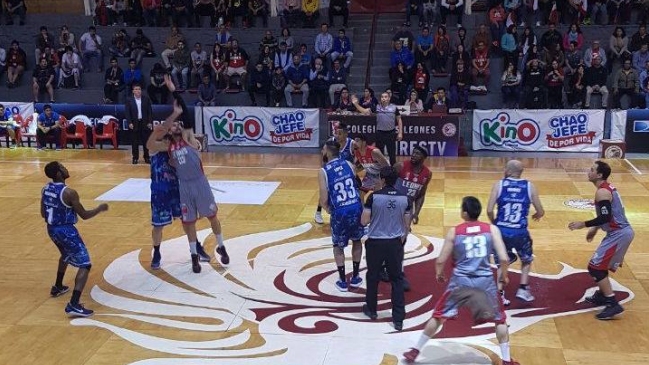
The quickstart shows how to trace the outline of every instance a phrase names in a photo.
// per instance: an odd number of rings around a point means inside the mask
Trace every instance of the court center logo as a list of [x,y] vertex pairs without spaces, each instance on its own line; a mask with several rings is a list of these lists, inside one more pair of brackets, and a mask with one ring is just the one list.
[[582,144],[591,145],[595,139],[596,131],[590,131],[588,127],[589,121],[589,115],[585,113],[580,113],[576,114],[569,114],[556,116],[550,119],[548,123],[552,133],[546,135],[546,138],[548,147],[558,149],[574,146]]
[[528,146],[534,144],[538,139],[540,135],[540,128],[537,122],[529,118],[525,118],[518,120],[513,120],[509,113],[502,112],[492,119],[484,119],[479,122],[480,130],[480,136],[482,144],[486,146]]
[[[91,289],[90,296],[101,306],[94,317],[71,320],[72,325],[102,327],[136,346],[159,352],[153,359],[132,359],[136,364],[208,364],[231,365],[270,364],[304,364],[309,362],[342,365],[379,365],[388,357],[396,358],[413,343],[429,318],[435,304],[445,288],[445,284],[435,284],[434,262],[444,242],[439,238],[410,235],[405,248],[405,270],[413,288],[406,295],[406,318],[403,332],[395,332],[391,322],[390,288],[387,283],[379,287],[378,320],[372,321],[361,313],[365,292],[364,287],[345,293],[335,290],[334,283],[338,275],[331,253],[331,237],[324,237],[309,224],[234,238],[225,241],[232,261],[228,267],[203,264],[202,274],[192,274],[185,236],[163,242],[161,249],[163,258],[161,271],[148,270],[150,250],[136,250],[119,257],[105,269],[102,282]],[[507,312],[510,332],[514,333],[544,319],[597,310],[583,299],[594,291],[592,279],[587,272],[564,265],[560,273],[552,275],[531,274],[531,291],[543,292],[532,305],[513,301]],[[477,364],[492,364],[488,355],[477,349],[499,352],[494,341],[493,326],[474,325],[470,314],[444,325],[437,339],[423,349],[422,360],[438,363],[466,362],[467,357]],[[613,285],[621,302],[633,299],[633,292],[614,281]],[[207,229],[198,233],[202,242],[214,242]],[[509,278],[517,285],[520,273],[512,270]],[[514,298],[516,285],[507,287],[507,296]],[[444,340],[444,352],[432,343]]]
[[209,121],[212,127],[212,133],[214,140],[218,142],[231,141],[255,141],[261,138],[264,132],[264,124],[258,117],[250,115],[240,117],[233,109],[227,109],[223,114],[212,116]]

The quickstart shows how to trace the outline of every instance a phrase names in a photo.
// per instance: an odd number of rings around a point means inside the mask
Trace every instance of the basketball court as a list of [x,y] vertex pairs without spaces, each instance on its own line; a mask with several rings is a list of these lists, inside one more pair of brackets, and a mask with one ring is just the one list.
[[[428,158],[433,175],[423,210],[406,247],[406,274],[414,289],[406,294],[407,314],[403,332],[395,333],[391,324],[388,284],[380,284],[379,319],[372,322],[361,313],[365,289],[342,293],[333,288],[336,274],[327,226],[312,222],[317,200],[319,155],[203,153],[203,165],[213,188],[231,262],[224,268],[214,259],[198,274],[192,274],[188,247],[179,221],[164,229],[161,270],[150,270],[151,241],[150,208],[148,201],[149,165],[131,165],[127,151],[87,151],[37,152],[30,149],[0,149],[0,181],[3,206],[0,215],[4,230],[0,238],[0,325],[0,364],[154,364],[401,365],[401,353],[414,344],[445,286],[435,281],[434,264],[446,230],[460,222],[459,207],[462,197],[475,194],[485,206],[492,183],[501,177],[506,157]],[[585,241],[586,230],[570,232],[566,227],[570,221],[591,219],[595,214],[590,203],[596,190],[585,176],[593,158],[522,158],[526,169],[523,176],[537,185],[547,215],[539,222],[529,223],[536,253],[530,287],[537,300],[529,305],[513,299],[508,311],[513,358],[525,365],[572,365],[649,364],[649,175],[649,160],[610,160],[613,171],[610,181],[619,189],[636,236],[623,266],[614,276],[615,289],[626,310],[619,319],[603,322],[593,318],[597,310],[583,301],[595,285],[584,269],[602,234],[591,243]],[[40,212],[40,190],[46,182],[42,167],[54,158],[64,162],[71,176],[67,184],[78,191],[87,209],[107,201],[110,211],[77,225],[89,249],[93,265],[81,302],[96,313],[92,318],[70,320],[63,311],[70,294],[50,299],[49,291],[55,280],[58,252],[49,239]],[[423,350],[418,364],[500,364],[492,326],[473,326],[468,315],[448,324]],[[215,241],[205,220],[198,223],[199,236],[214,257]],[[513,264],[507,296],[514,299],[520,264]],[[70,268],[63,283],[72,286],[76,270]]]

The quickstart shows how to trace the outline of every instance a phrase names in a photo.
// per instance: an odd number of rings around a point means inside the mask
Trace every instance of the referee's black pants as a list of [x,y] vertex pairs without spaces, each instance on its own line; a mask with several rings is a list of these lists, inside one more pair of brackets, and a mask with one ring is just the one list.
[[366,297],[366,304],[370,313],[377,313],[377,305],[378,289],[380,273],[384,262],[392,285],[391,293],[392,311],[393,322],[403,322],[405,315],[405,301],[404,297],[402,263],[404,254],[404,247],[400,238],[386,239],[375,239],[369,238],[365,245],[367,269],[366,280],[367,284]]
[[389,131],[376,130],[375,145],[383,154],[384,152],[384,147],[386,147],[389,160],[391,167],[396,163],[396,149],[397,133],[394,129]]

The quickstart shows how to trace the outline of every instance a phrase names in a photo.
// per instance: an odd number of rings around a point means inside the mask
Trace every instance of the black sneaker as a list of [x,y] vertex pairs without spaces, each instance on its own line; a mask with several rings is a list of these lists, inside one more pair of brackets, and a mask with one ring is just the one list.
[[76,304],[76,305],[69,303],[68,303],[65,309],[65,313],[73,317],[89,317],[93,315],[94,311],[85,308],[80,304]]
[[227,253],[225,246],[224,246],[217,247],[216,252],[216,253],[220,255],[220,259],[221,263],[225,265],[229,264],[230,260],[229,256]]
[[201,271],[201,266],[199,261],[199,257],[197,254],[193,254],[191,255],[192,267],[192,271],[195,273],[200,273]]
[[620,305],[617,303],[613,304],[608,304],[601,312],[596,315],[596,318],[600,320],[608,320],[612,319],[616,316],[624,312],[624,308]]
[[403,322],[401,321],[395,321],[393,323],[395,330],[400,331],[404,330],[403,329]]
[[154,252],[151,263],[151,269],[156,270],[160,269],[161,263],[161,254],[158,252]]
[[200,261],[206,262],[210,262],[212,260],[211,259],[210,255],[208,255],[202,246],[200,242],[195,243],[197,247],[197,251]]
[[376,320],[378,317],[377,313],[376,312],[372,313],[369,310],[367,306],[367,305],[364,304],[362,307],[362,310],[364,314],[372,320]]
[[58,297],[68,292],[69,291],[69,287],[64,285],[59,287],[57,286],[52,286],[50,293],[51,296],[54,297]]
[[606,305],[606,297],[601,293],[602,292],[598,290],[591,296],[589,296],[585,298],[585,302],[586,301],[596,306],[601,306]]

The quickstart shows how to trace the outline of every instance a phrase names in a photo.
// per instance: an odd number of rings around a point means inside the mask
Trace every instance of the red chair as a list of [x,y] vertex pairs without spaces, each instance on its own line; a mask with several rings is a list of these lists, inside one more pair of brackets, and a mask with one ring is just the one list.
[[[68,132],[68,128],[67,120],[64,126],[62,122],[62,126],[64,127],[62,134],[62,147],[66,147],[69,140],[75,141],[80,140],[82,144],[84,149],[88,149],[88,143],[86,130],[86,126],[84,122],[80,120],[78,120],[74,123],[75,127],[72,133]],[[72,145],[76,148],[76,142]],[[65,119],[62,115],[60,119]]]
[[[117,135],[118,125],[115,119],[111,119],[108,123],[104,125],[102,134],[97,134],[96,126],[92,128],[93,144],[96,148],[98,140],[108,140],[112,141],[114,149],[118,149]],[[100,148],[103,149],[103,144],[104,143],[100,144]]]
[[20,122],[21,127],[19,129],[21,137],[22,138],[18,139],[18,133],[17,138],[21,146],[24,146],[23,138],[26,138],[28,147],[31,147],[31,141],[33,138],[36,142],[36,130],[35,125],[30,128],[31,125],[37,123],[34,118],[32,114],[25,119],[23,121],[21,117],[21,124]]

